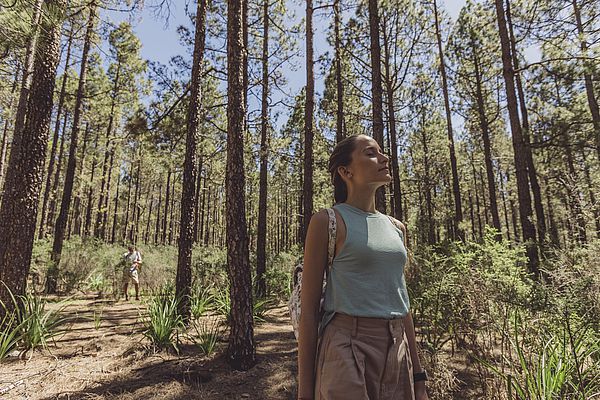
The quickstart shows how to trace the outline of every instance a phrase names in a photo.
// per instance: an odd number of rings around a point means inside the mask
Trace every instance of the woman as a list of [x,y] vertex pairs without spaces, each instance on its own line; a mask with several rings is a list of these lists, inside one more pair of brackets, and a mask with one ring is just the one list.
[[377,189],[391,181],[388,160],[375,140],[365,135],[350,136],[337,144],[330,158],[329,167],[334,186],[337,229],[335,257],[330,269],[323,307],[324,315],[318,315],[323,277],[327,262],[328,216],[325,210],[315,213],[310,222],[305,243],[303,286],[301,294],[301,317],[299,325],[298,399],[428,400],[425,388],[426,375],[420,365],[404,275],[407,254],[405,244],[406,231],[402,224],[375,210],[375,194]]

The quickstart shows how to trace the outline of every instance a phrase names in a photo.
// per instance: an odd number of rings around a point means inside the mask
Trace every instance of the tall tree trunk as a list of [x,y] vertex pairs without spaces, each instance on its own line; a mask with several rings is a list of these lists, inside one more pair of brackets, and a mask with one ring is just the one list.
[[432,185],[432,181],[430,173],[430,168],[428,142],[425,131],[425,123],[426,116],[423,112],[422,118],[421,133],[421,140],[423,148],[423,156],[424,180],[425,208],[426,213],[424,215],[427,221],[426,240],[428,244],[436,244],[435,233],[435,227],[433,214]]
[[[371,75],[372,81],[372,105],[373,127],[373,137],[379,145],[383,151],[384,147],[383,134],[384,134],[383,113],[383,103],[381,75],[381,51],[379,39],[380,35],[378,0],[369,0],[368,4],[370,35]],[[386,213],[385,193],[385,187],[383,186],[376,191],[376,209],[383,213]]]
[[144,244],[148,246],[149,240],[150,230],[150,226],[152,218],[152,214],[154,206],[154,196],[153,192],[154,190],[154,186],[153,184],[149,191],[149,195],[148,197],[149,201],[148,206],[148,215],[146,223],[146,226],[144,234]]
[[[19,99],[16,110],[13,137],[11,149],[21,149],[22,131],[24,127],[28,109],[28,101],[30,92],[31,80],[31,75],[33,71],[36,54],[42,54],[37,51],[37,42],[40,29],[40,24],[42,12],[42,6],[45,0],[35,0],[34,11],[32,19],[32,31],[31,36],[27,42],[27,47],[23,64]],[[11,151],[10,159],[13,156]],[[60,61],[60,52],[59,59],[57,65]],[[11,163],[9,158],[9,164]]]
[[[0,149],[0,203],[1,203],[3,187],[3,179],[5,174],[6,162],[6,158],[8,150],[8,142],[9,134],[8,136],[9,124],[9,120],[7,117],[4,122],[4,127],[2,141]],[[14,99],[14,95],[16,91],[18,82],[19,68],[17,68],[15,72],[15,76],[14,78],[10,96],[10,100],[8,105],[7,110],[12,110]]]
[[93,2],[90,7],[90,12],[85,36],[80,69],[79,80],[75,102],[70,143],[69,154],[60,210],[55,226],[50,267],[48,271],[46,288],[47,292],[52,294],[56,292],[58,273],[68,216],[70,208],[77,162],[77,150],[81,116],[87,71],[87,64],[95,18],[95,5]]
[[118,221],[118,207],[119,199],[120,185],[121,179],[119,174],[117,177],[117,184],[116,193],[114,198],[113,215],[113,219],[111,232],[110,243],[114,243],[116,239],[116,233]]
[[596,238],[600,239],[600,211],[591,177],[589,164],[585,162],[586,156],[583,146],[580,150],[581,156],[583,160],[583,165],[584,175],[587,187],[589,197],[590,201],[590,206],[594,220],[596,232]]
[[122,240],[124,244],[128,240],[129,236],[130,216],[131,202],[131,192],[133,177],[133,164],[130,167],[129,177],[127,187],[127,200],[125,214],[125,222],[123,228]]
[[175,220],[174,216],[175,208],[175,178],[171,186],[171,192],[170,199],[171,197],[171,202],[169,206],[169,216],[168,237],[168,245],[172,245],[173,241],[173,237],[175,228]]
[[[528,112],[525,100],[525,96],[521,78],[521,72],[515,74],[515,79],[520,108],[522,119],[522,132],[524,145],[524,149],[527,161],[527,169],[532,191],[535,211],[537,220],[538,236],[543,249],[543,245],[546,240],[546,220],[543,205],[542,195],[541,191],[531,148],[530,135],[530,128],[528,116]],[[513,61],[514,69],[519,72],[519,61],[516,46],[516,42],[513,30],[510,8],[510,0],[507,0],[507,9],[506,13],[511,45],[511,50]]]
[[167,222],[169,214],[170,199],[171,195],[170,196],[171,184],[171,177],[172,173],[170,168],[167,175],[167,179],[165,191],[165,202],[163,219],[162,224],[162,231],[161,242],[164,246],[166,244],[167,234]]
[[463,219],[462,204],[458,174],[457,163],[454,140],[450,105],[448,89],[446,67],[444,57],[437,4],[437,0],[433,0],[435,23],[435,27],[439,59],[439,65],[442,81],[442,86],[445,108],[449,151],[452,176],[452,188],[454,199],[454,228],[453,237],[464,241],[464,233],[461,228],[461,224]]
[[51,184],[56,156],[56,152],[59,139],[59,132],[62,110],[64,104],[70,59],[73,36],[74,36],[72,28],[69,33],[65,62],[65,67],[63,75],[57,108],[55,125],[46,177],[46,181],[42,203],[41,216],[41,222],[39,227],[38,236],[39,239],[43,238],[45,234],[46,224],[46,215],[48,202],[50,194]]
[[204,243],[206,236],[204,227],[205,225],[205,215],[208,215],[205,208],[207,195],[207,180],[208,176],[205,174],[202,185],[202,190],[200,210],[200,219],[198,243]]
[[197,168],[196,179],[194,213],[194,218],[193,231],[194,243],[197,243],[199,240],[198,233],[199,223],[200,219],[201,209],[200,201],[202,188],[202,179],[203,161],[202,144],[202,140],[200,140],[199,145],[198,164]]
[[59,190],[60,178],[61,172],[63,168],[64,154],[66,139],[66,128],[69,117],[69,113],[65,112],[63,120],[62,132],[60,136],[60,143],[58,155],[58,160],[51,187],[49,210],[46,221],[41,222],[47,224],[47,229],[53,229],[55,218],[56,207]]
[[266,269],[266,252],[267,230],[267,171],[268,149],[268,120],[269,68],[268,58],[269,54],[269,8],[270,0],[263,0],[263,25],[262,80],[261,119],[261,141],[260,158],[258,215],[257,236],[257,243],[256,290],[257,297],[262,298],[266,296],[266,281],[265,277]]
[[114,122],[116,103],[119,88],[121,67],[120,61],[118,62],[115,80],[113,84],[111,105],[107,130],[106,133],[106,138],[104,158],[103,162],[100,192],[96,214],[96,219],[94,231],[95,238],[104,238],[105,229],[103,221],[105,198],[105,191],[108,169],[109,158],[112,152],[111,136],[113,128]]
[[519,203],[519,213],[528,261],[528,267],[530,272],[535,275],[539,275],[539,258],[536,243],[536,229],[531,220],[532,216],[531,199],[529,188],[526,153],[524,149],[525,146],[523,140],[518,112],[518,104],[515,89],[514,72],[510,48],[510,43],[503,4],[503,0],[495,0],[496,12],[502,51],[503,73],[506,88],[507,100],[512,137]]
[[62,20],[66,7],[66,0],[45,0],[46,15],[53,16],[42,20],[37,54],[44,55],[35,59],[31,85],[31,90],[27,105],[27,118],[22,131],[22,139],[17,147],[13,148],[7,172],[4,199],[0,208],[0,281],[5,282],[0,287],[0,299],[7,307],[0,307],[0,322],[6,314],[12,312],[14,304],[11,296],[24,295],[30,265],[36,225],[40,188],[42,181],[53,101],[57,66],[59,61]]
[[162,194],[162,179],[161,179],[158,190],[159,196],[157,204],[157,213],[155,221],[154,240],[154,245],[158,245],[159,243],[159,239],[161,216]]
[[107,172],[106,193],[104,197],[104,202],[102,208],[102,212],[101,233],[100,237],[104,240],[107,240],[107,234],[106,230],[108,225],[109,201],[111,188],[111,184],[114,166],[114,160],[115,148],[116,147],[112,146],[110,151],[109,166]]
[[[597,99],[594,92],[594,85],[591,72],[591,66],[589,61],[586,61],[584,71],[584,79],[588,105],[592,116],[594,131],[594,137],[598,159],[600,162],[600,111]],[[588,57],[588,45],[585,39],[585,32],[584,32],[580,9],[577,0],[572,0],[573,9],[577,27],[577,31],[581,40],[580,45],[583,57]]]
[[199,0],[197,4],[195,35],[190,93],[190,102],[187,115],[186,146],[184,165],[181,204],[180,232],[178,244],[178,259],[176,281],[176,294],[181,299],[178,308],[178,313],[188,322],[191,316],[190,301],[192,279],[191,266],[193,244],[195,240],[194,232],[195,218],[197,167],[197,147],[199,135],[199,124],[202,105],[201,75],[204,56],[206,24],[206,0]]
[[243,142],[247,107],[244,94],[244,59],[247,49],[244,45],[243,28],[244,24],[243,9],[245,1],[235,0],[228,0],[227,53],[228,98],[227,107],[228,132],[227,138],[226,183],[226,220],[228,275],[230,280],[231,318],[228,352],[228,363],[235,369],[246,370],[252,367],[256,361],[253,327],[253,308],[249,253],[245,206],[245,196],[244,151]]
[[83,145],[81,153],[81,161],[78,166],[77,177],[78,175],[78,188],[74,204],[74,210],[75,208],[74,217],[74,234],[81,235],[82,218],[81,217],[81,203],[83,174],[83,170],[90,131],[90,123],[86,122],[86,128],[84,134],[83,141]]
[[[390,69],[391,57],[391,44],[385,27],[383,31],[384,49],[384,60],[385,74],[384,76],[386,91],[388,111],[390,148],[391,160],[391,166],[393,181],[393,201],[392,206],[394,217],[401,221],[404,219],[402,204],[402,193],[400,183],[400,176],[398,156],[397,133],[394,97],[395,99],[394,80]],[[387,28],[387,19],[384,25]]]
[[141,167],[141,151],[137,162],[134,197],[132,211],[132,227],[130,231],[130,241],[135,244],[137,243],[136,238],[138,227],[139,217],[138,219],[137,215],[139,204],[140,183]]
[[306,75],[307,79],[306,84],[304,140],[304,161],[302,190],[303,204],[303,213],[301,237],[302,244],[305,240],[313,210],[313,165],[314,161],[313,150],[314,128],[314,98],[315,94],[314,83],[314,60],[313,37],[313,0],[306,0]]
[[341,61],[342,57],[341,52],[341,36],[340,31],[341,19],[340,0],[334,0],[334,34],[335,60],[337,108],[336,117],[336,139],[338,143],[346,137],[344,122],[345,117],[344,112],[343,90],[342,75],[342,68]]
[[489,124],[485,107],[485,102],[483,94],[482,82],[482,78],[480,70],[479,59],[474,43],[472,43],[473,60],[475,71],[477,107],[481,132],[484,146],[484,154],[487,180],[488,184],[488,193],[490,200],[490,209],[492,216],[492,222],[493,226],[498,232],[494,239],[500,241],[502,238],[502,233],[498,208],[497,201],[495,179],[493,168]]
[[98,143],[99,137],[99,132],[96,132],[94,143],[94,152],[92,162],[90,177],[90,183],[88,189],[86,207],[86,213],[84,227],[84,236],[88,237],[91,233],[92,212],[93,204],[93,192],[95,172],[98,161],[97,158]]

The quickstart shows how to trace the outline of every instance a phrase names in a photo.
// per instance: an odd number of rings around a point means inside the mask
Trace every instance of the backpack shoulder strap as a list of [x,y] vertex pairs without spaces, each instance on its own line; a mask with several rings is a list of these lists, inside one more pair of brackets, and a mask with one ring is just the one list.
[[337,223],[335,213],[332,208],[326,208],[329,217],[328,230],[328,258],[327,269],[329,272],[335,254],[335,250],[337,227]]
[[388,218],[395,227],[399,229],[402,234],[402,238],[404,242],[406,239],[404,236],[404,232],[402,228],[401,223],[388,214],[387,216]]

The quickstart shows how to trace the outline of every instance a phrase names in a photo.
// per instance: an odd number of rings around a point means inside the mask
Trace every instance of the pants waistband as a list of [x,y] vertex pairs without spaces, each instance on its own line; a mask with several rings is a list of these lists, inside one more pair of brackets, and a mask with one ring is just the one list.
[[330,324],[339,329],[350,331],[353,337],[359,334],[372,336],[393,337],[401,337],[404,333],[404,318],[390,319],[363,317],[350,316],[346,314],[336,313]]

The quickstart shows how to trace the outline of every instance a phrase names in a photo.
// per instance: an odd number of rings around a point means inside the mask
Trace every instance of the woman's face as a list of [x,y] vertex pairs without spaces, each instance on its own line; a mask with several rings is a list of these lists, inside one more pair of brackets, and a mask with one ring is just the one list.
[[347,184],[361,185],[373,185],[380,186],[391,182],[391,177],[389,167],[389,158],[383,154],[379,145],[373,138],[365,135],[360,135],[356,140],[351,163],[347,166],[343,167],[339,167],[338,171]]

